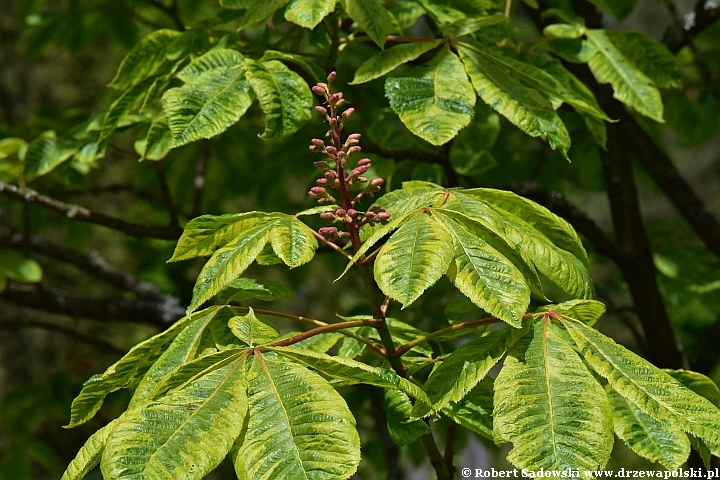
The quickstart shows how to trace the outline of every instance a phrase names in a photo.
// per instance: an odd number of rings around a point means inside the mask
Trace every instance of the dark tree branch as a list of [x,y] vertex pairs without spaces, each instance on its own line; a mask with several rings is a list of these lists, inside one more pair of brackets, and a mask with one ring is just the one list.
[[691,44],[694,38],[720,18],[720,3],[715,0],[698,0],[692,12],[690,12],[667,29],[663,37],[663,42],[673,54],[681,50],[684,46]]
[[163,328],[185,315],[184,309],[172,303],[155,302],[142,299],[133,301],[118,297],[104,298],[71,297],[64,293],[56,290],[47,290],[35,285],[25,285],[9,281],[5,289],[0,295],[0,299],[15,304],[36,309],[83,318],[89,318],[104,321],[114,320],[135,323],[143,323],[150,324]]
[[458,177],[450,162],[449,149],[451,144],[447,143],[440,152],[435,153],[416,150],[391,150],[372,143],[363,143],[363,152],[375,154],[388,158],[391,158],[397,161],[410,160],[426,163],[438,164],[442,167],[447,177],[448,184],[453,186],[458,184]]
[[206,181],[207,168],[210,158],[210,142],[208,139],[201,141],[201,152],[197,162],[193,186],[193,199],[192,204],[191,217],[194,218],[200,215],[202,211],[202,202]]
[[400,480],[405,479],[400,461],[400,449],[393,441],[388,433],[387,424],[387,416],[384,409],[383,390],[374,386],[366,385],[359,385],[368,395],[370,399],[375,423],[375,429],[379,436],[385,452],[386,463],[388,471],[388,480]]
[[61,333],[70,337],[99,348],[105,351],[120,355],[124,355],[127,351],[116,346],[106,341],[84,333],[58,325],[48,323],[33,321],[0,321],[0,330],[15,330],[27,328],[37,328]]
[[178,222],[178,210],[173,201],[169,186],[164,171],[159,164],[155,169],[157,179],[160,187],[162,200],[170,216],[169,226],[180,228]]
[[6,196],[28,204],[32,203],[65,215],[69,218],[104,226],[116,230],[122,231],[131,236],[143,238],[177,239],[182,234],[182,229],[176,225],[163,227],[138,224],[133,223],[92,211],[82,206],[66,203],[39,193],[33,189],[20,187],[0,181],[0,192]]
[[179,300],[158,290],[154,285],[137,280],[133,275],[119,270],[110,264],[98,253],[94,251],[87,255],[83,254],[32,236],[27,243],[23,243],[23,237],[18,232],[8,236],[0,236],[0,247],[15,248],[20,248],[26,245],[28,249],[75,266],[80,270],[93,276],[117,288],[134,293],[140,298],[170,304],[174,303],[177,308],[181,308]]

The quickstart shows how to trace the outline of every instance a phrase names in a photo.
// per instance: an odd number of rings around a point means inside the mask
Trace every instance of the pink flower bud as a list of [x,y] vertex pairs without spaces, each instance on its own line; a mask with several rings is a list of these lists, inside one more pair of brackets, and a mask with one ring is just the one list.
[[315,110],[319,113],[323,115],[326,115],[327,113],[327,109],[323,107],[318,105],[319,106],[315,106]]
[[328,99],[328,103],[332,105],[333,105],[342,98],[342,96],[341,92],[339,92],[331,95],[330,96]]
[[391,216],[392,215],[388,212],[384,211],[377,214],[377,218],[380,220],[388,220]]
[[343,99],[341,99],[336,102],[336,106],[338,107],[342,106],[345,102],[345,100]]
[[371,160],[368,158],[364,158],[360,160],[359,160],[357,164],[358,168],[359,167],[365,166],[370,167],[371,163]]
[[316,180],[316,182],[317,184],[322,186],[327,184],[327,179],[325,178],[320,178]]
[[359,144],[359,140],[355,139],[347,139],[345,144],[348,146],[356,145]]
[[334,213],[332,212],[324,212],[320,214],[320,218],[326,220],[330,220],[334,218]]
[[337,149],[333,146],[329,146],[325,148],[327,152],[328,153],[333,155],[337,153]]
[[323,161],[316,161],[318,162],[314,162],[313,165],[315,168],[319,168],[323,169],[325,168],[329,168],[329,164],[327,162]]
[[347,215],[351,216],[352,217],[356,216],[358,212],[354,209],[353,210],[352,208],[347,210]]
[[337,176],[336,172],[332,171],[329,171],[324,174],[324,175],[327,180],[334,180],[338,177]]
[[335,227],[323,227],[319,229],[320,236],[321,235],[326,238],[333,238],[337,236],[338,232],[337,228]]
[[336,77],[336,73],[335,71],[331,71],[327,77],[328,84],[334,81]]
[[322,147],[321,147],[314,145],[310,145],[309,148],[310,151],[317,153],[322,152]]
[[351,107],[352,108],[349,108],[342,113],[342,117],[343,119],[347,119],[349,117],[354,113],[355,109]]
[[341,150],[337,152],[337,156],[340,157],[344,157],[346,153],[345,152],[344,150]]
[[375,178],[370,182],[370,186],[375,187],[379,187],[383,185],[384,184],[384,180],[381,178]]
[[326,189],[322,187],[312,187],[308,193],[309,196],[313,198],[321,198],[325,196],[326,194]]
[[361,134],[359,133],[353,133],[349,135],[348,134],[348,139],[354,139],[359,140],[361,138]]
[[368,181],[368,179],[366,177],[360,176],[356,178],[359,183],[364,183]]
[[340,208],[335,211],[335,214],[339,216],[345,216],[346,212],[344,209]]
[[311,141],[311,144],[319,146],[324,147],[325,144],[323,140],[317,138],[313,138]]
[[336,117],[331,117],[328,122],[331,127],[335,127],[337,125],[338,121]]
[[325,88],[324,88],[319,85],[317,85],[312,87],[312,91],[317,94],[320,95],[325,95],[326,91]]

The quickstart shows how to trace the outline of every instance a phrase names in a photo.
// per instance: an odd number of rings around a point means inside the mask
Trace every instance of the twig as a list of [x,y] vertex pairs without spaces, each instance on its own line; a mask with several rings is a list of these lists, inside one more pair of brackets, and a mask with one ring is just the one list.
[[285,347],[296,343],[319,334],[332,332],[349,328],[364,326],[369,326],[377,328],[378,320],[356,320],[354,321],[342,322],[321,326],[304,332],[284,340],[272,344],[269,346],[278,347]]
[[678,19],[675,24],[669,27],[664,34],[663,38],[663,42],[672,53],[677,53],[685,46],[690,44],[701,32],[713,24],[716,20],[720,19],[720,2],[713,0],[698,0],[695,5],[693,11],[685,15],[682,19]]
[[348,260],[352,260],[353,256],[334,243],[329,241],[317,232],[315,230],[311,229],[314,236],[324,244],[346,257]]
[[134,301],[119,297],[102,298],[72,297],[57,290],[48,290],[35,285],[24,285],[8,281],[6,288],[0,295],[0,299],[16,304],[36,309],[78,317],[106,321],[110,320],[151,324],[164,329],[171,323],[185,315],[184,309],[174,304],[139,299]]
[[454,443],[456,434],[456,430],[457,426],[455,422],[449,419],[446,431],[446,439],[444,455],[444,460],[447,467],[452,477],[455,475],[456,469],[453,465],[454,451]]
[[[424,343],[432,339],[446,334],[452,332],[483,325],[502,322],[502,320],[493,317],[483,319],[459,323],[433,332],[413,340],[399,347],[395,351],[395,355],[398,359],[400,357],[419,344]],[[532,314],[527,314],[522,317],[525,318],[529,318]]]
[[421,436],[421,440],[427,452],[430,462],[437,474],[438,480],[452,480],[452,475],[448,469],[445,461],[436,444],[433,436],[431,432],[429,432]]
[[70,337],[75,338],[85,343],[98,347],[104,351],[108,351],[120,355],[124,355],[127,351],[101,339],[83,333],[78,331],[53,324],[35,321],[20,321],[16,322],[0,321],[0,329],[9,330],[13,330],[27,328],[37,328],[61,333]]
[[112,229],[121,231],[131,236],[142,238],[177,239],[182,234],[182,229],[177,225],[161,227],[131,223],[117,218],[94,212],[85,207],[64,202],[58,200],[39,193],[33,189],[20,187],[0,181],[0,192],[6,196],[28,204],[34,204],[63,214],[72,219],[104,226]]
[[167,210],[170,215],[170,219],[168,225],[180,228],[178,222],[178,211],[176,206],[174,205],[169,187],[165,175],[165,173],[159,164],[155,168],[156,175],[161,192],[162,200]]

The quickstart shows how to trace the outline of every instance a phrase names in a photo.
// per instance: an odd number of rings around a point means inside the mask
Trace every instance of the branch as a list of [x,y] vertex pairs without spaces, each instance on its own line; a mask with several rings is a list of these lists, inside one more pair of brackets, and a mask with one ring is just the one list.
[[140,298],[166,303],[174,303],[177,308],[181,308],[179,300],[162,292],[150,283],[140,281],[130,274],[119,270],[110,264],[98,253],[94,251],[88,255],[84,255],[75,251],[35,237],[30,237],[27,242],[19,232],[6,237],[0,237],[0,246],[10,248],[26,248],[72,265],[85,272],[117,288],[134,293]]
[[375,144],[369,143],[363,143],[363,152],[368,153],[376,154],[386,158],[391,158],[397,161],[408,160],[412,160],[425,163],[438,164],[443,168],[444,172],[447,177],[449,185],[454,186],[458,184],[458,177],[450,162],[449,150],[451,143],[447,142],[441,151],[435,153],[418,150],[391,150]]
[[168,224],[170,226],[180,228],[178,222],[178,209],[173,202],[169,186],[166,179],[165,174],[160,165],[155,166],[156,177],[157,177],[161,192],[162,201],[167,210],[170,215],[170,220]]
[[296,343],[319,334],[327,333],[353,327],[370,326],[377,328],[379,321],[377,320],[357,320],[353,321],[343,322],[324,325],[304,332],[284,340],[270,344],[270,346],[277,347],[285,347]]
[[172,226],[160,227],[131,223],[117,218],[94,212],[84,207],[60,201],[39,193],[33,189],[20,187],[0,181],[0,192],[8,197],[18,200],[27,204],[33,203],[44,208],[64,214],[69,218],[99,225],[124,232],[131,236],[143,238],[178,239],[183,231],[179,226]]
[[663,42],[673,54],[679,52],[683,47],[688,45],[704,30],[713,24],[716,20],[720,19],[720,2],[713,0],[698,0],[695,5],[694,9],[668,28],[665,32],[663,38]]
[[26,328],[36,328],[58,332],[99,348],[105,351],[114,353],[120,355],[125,355],[127,351],[101,339],[67,328],[58,325],[35,321],[0,321],[0,330],[14,330]]
[[615,244],[610,240],[599,226],[584,212],[575,206],[559,193],[545,189],[533,183],[527,182],[508,184],[507,189],[517,194],[530,199],[544,206],[566,220],[592,244],[596,252],[610,258],[619,264],[623,261],[623,255]]
[[133,301],[119,297],[101,298],[79,297],[71,297],[64,293],[54,289],[48,290],[36,285],[26,285],[8,281],[6,288],[0,295],[0,299],[19,305],[41,310],[84,318],[89,318],[104,321],[114,320],[135,323],[142,323],[151,324],[163,329],[173,322],[185,315],[184,309],[172,303],[155,302],[142,299]]

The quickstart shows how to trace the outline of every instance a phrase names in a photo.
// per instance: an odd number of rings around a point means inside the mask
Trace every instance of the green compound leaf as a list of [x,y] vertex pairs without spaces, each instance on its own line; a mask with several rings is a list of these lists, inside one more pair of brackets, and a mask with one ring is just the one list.
[[482,337],[469,341],[447,356],[437,368],[433,371],[423,387],[431,402],[429,405],[418,403],[413,408],[411,419],[421,418],[438,412],[451,402],[458,402],[484,378],[490,370],[520,338],[528,333],[527,323],[524,329],[506,328],[498,331],[494,331]]
[[234,317],[228,322],[228,326],[234,335],[246,344],[251,347],[271,342],[278,337],[278,331],[273,327],[257,319],[252,308],[250,308],[248,314],[244,316],[238,316]]
[[326,354],[308,350],[302,350],[286,347],[264,347],[267,349],[277,352],[283,356],[331,377],[348,382],[372,385],[388,389],[397,389],[422,402],[429,403],[430,401],[421,388],[406,379],[399,376],[392,370],[380,367],[372,367],[364,363],[340,356],[331,356]]
[[459,48],[461,58],[474,87],[481,99],[528,135],[546,139],[553,149],[557,149],[566,156],[570,143],[570,135],[553,107],[546,94],[534,88],[528,87],[512,70],[508,70],[506,59],[497,55],[492,55],[463,43]]
[[259,137],[266,139],[276,139],[293,133],[311,118],[311,114],[313,103],[312,95],[305,81],[297,74],[280,62],[276,60],[261,62],[246,59],[247,78],[258,99],[265,116],[265,130]]
[[384,390],[384,398],[387,415],[387,425],[388,433],[393,442],[400,446],[410,444],[426,433],[430,432],[430,428],[421,420],[417,420],[412,422],[408,422],[412,408],[412,403],[406,394],[400,391],[391,389]]
[[173,255],[169,262],[181,261],[201,256],[209,256],[241,233],[251,228],[259,223],[271,220],[277,217],[276,214],[261,212],[246,212],[248,213],[229,214],[217,216],[205,215],[195,218],[186,224],[181,237],[178,242]]
[[241,356],[233,362],[199,377],[155,401],[144,406],[127,412],[120,417],[108,440],[101,464],[103,477],[120,480],[131,479],[162,480],[170,478],[202,479],[224,459],[241,431],[247,411],[245,368],[246,356]]
[[191,316],[187,316],[177,322],[167,330],[135,346],[122,358],[110,367],[101,375],[95,375],[85,382],[80,393],[73,402],[71,409],[71,419],[66,428],[71,428],[86,422],[91,419],[100,408],[106,395],[117,390],[131,386],[134,382],[140,380],[165,349],[185,327],[206,315],[214,313],[214,309],[208,309]]
[[456,55],[446,47],[431,61],[412,70],[408,77],[386,79],[385,89],[392,108],[412,133],[435,145],[441,145],[452,139],[463,128],[469,124],[474,115],[476,96],[462,64]]
[[123,91],[155,75],[163,66],[170,48],[182,34],[174,30],[162,29],[151,33],[141,40],[125,57],[122,61],[114,78],[108,86],[112,88]]
[[595,300],[573,300],[554,305],[544,306],[537,309],[536,313],[545,312],[555,312],[567,317],[580,321],[589,326],[593,326],[600,317],[605,313],[606,309],[605,305]]
[[110,434],[117,424],[119,420],[114,420],[93,434],[86,442],[68,466],[60,480],[83,480],[88,473],[98,464],[104,451],[107,440]]
[[219,294],[219,298],[226,302],[234,301],[239,302],[250,299],[257,299],[265,301],[274,301],[294,296],[295,294],[291,288],[277,282],[247,278],[239,278],[233,282]]
[[305,28],[313,29],[330,13],[334,10],[337,0],[292,0],[285,10],[285,19]]
[[713,380],[702,374],[697,372],[686,370],[675,370],[665,369],[664,371],[677,380],[689,389],[708,400],[717,407],[720,408],[720,390]]
[[631,449],[640,456],[652,462],[659,462],[669,470],[676,470],[686,461],[690,452],[690,442],[687,435],[678,429],[666,426],[651,417],[635,406],[630,404],[620,395],[609,387],[608,393],[613,409],[613,418],[615,434]]
[[430,214],[421,210],[408,216],[398,229],[380,249],[374,263],[374,275],[378,285],[385,294],[401,303],[404,308],[408,306],[439,279],[447,270],[453,257],[452,241],[449,235],[435,218]]
[[463,399],[456,403],[449,403],[442,409],[442,413],[446,415],[455,422],[473,432],[490,440],[493,440],[493,379],[489,377],[485,377],[482,381],[477,384]]
[[172,148],[173,139],[165,117],[162,117],[151,124],[145,139],[145,143],[141,151],[142,153],[140,161],[147,160],[160,160],[164,158]]
[[509,353],[495,383],[494,430],[497,437],[514,445],[507,458],[517,467],[531,470],[562,471],[567,469],[596,470],[604,467],[610,456],[614,439],[612,430],[613,424],[609,402],[606,393],[570,345],[564,342],[555,331],[558,327],[545,318],[534,324],[532,333],[517,343]]
[[709,401],[684,386],[669,375],[595,330],[578,321],[562,317],[562,323],[573,339],[587,362],[598,374],[607,379],[610,386],[632,406],[667,426],[679,429],[700,438],[710,444],[720,444],[720,410]]
[[268,241],[274,226],[274,222],[266,222],[258,224],[243,232],[214,253],[205,265],[198,276],[193,292],[193,297],[187,312],[191,312],[228,286],[244,272],[260,253]]
[[163,105],[174,140],[174,148],[203,138],[210,138],[221,133],[238,121],[252,103],[249,83],[247,82],[243,56],[238,51],[227,49],[215,49],[197,58],[176,75],[186,83],[181,87],[168,90],[163,96]]
[[385,44],[387,35],[391,33],[397,29],[396,21],[379,0],[345,0],[345,6],[347,13],[370,37],[370,38],[382,48]]
[[363,63],[357,70],[354,79],[350,84],[361,84],[380,77],[388,73],[403,64],[416,59],[421,55],[437,47],[443,40],[436,40],[431,42],[419,42],[407,43],[394,46],[380,52]]
[[643,72],[658,88],[680,88],[682,84],[677,61],[667,48],[647,34],[642,32],[606,31],[605,35],[623,55],[627,59],[639,70]]
[[360,460],[360,443],[353,416],[342,397],[323,378],[301,366],[283,360],[272,353],[253,356],[247,376],[249,407],[249,420],[233,459],[238,477],[242,479],[268,479],[339,480],[348,478],[355,472]]
[[58,138],[55,131],[50,130],[45,132],[30,142],[27,147],[24,162],[24,170],[23,174],[26,180],[29,181],[46,174],[53,170],[58,166],[72,157],[79,148],[76,142],[72,142],[66,139]]
[[633,64],[633,60],[628,58],[618,49],[604,30],[588,30],[586,34],[588,41],[597,47],[596,53],[589,58],[588,65],[598,82],[602,84],[609,83],[613,86],[613,96],[617,99],[636,110],[643,115],[661,123],[663,122],[663,106],[660,93],[649,78]]
[[451,236],[454,249],[454,261],[451,265],[448,275],[453,284],[476,305],[492,315],[503,320],[514,327],[519,328],[530,301],[530,289],[526,283],[523,273],[507,258],[490,245],[480,230],[471,231],[449,216],[440,214],[438,217]]

